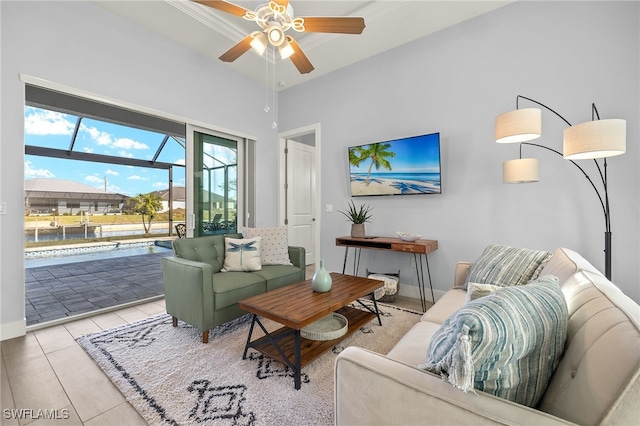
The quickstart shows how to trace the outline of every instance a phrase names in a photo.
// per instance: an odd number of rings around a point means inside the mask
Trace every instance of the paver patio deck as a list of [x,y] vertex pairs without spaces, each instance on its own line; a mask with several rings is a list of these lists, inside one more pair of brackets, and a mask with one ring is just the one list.
[[37,267],[25,269],[25,290],[27,326],[33,325],[137,301],[164,294],[160,258],[172,255],[168,252],[137,255],[133,256]]

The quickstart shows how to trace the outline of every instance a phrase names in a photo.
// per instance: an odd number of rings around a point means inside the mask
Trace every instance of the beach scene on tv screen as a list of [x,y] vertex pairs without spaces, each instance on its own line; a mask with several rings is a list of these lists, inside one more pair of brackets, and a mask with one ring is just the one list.
[[441,190],[440,165],[439,133],[352,147],[349,150],[351,196],[389,195],[434,194],[439,194]]

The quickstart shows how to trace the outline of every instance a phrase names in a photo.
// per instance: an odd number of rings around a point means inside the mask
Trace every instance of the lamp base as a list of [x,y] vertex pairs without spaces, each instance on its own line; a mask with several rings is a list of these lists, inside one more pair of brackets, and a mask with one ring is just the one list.
[[611,264],[612,258],[611,253],[611,249],[612,233],[609,231],[605,231],[605,275],[608,280],[611,280],[611,268],[612,270]]

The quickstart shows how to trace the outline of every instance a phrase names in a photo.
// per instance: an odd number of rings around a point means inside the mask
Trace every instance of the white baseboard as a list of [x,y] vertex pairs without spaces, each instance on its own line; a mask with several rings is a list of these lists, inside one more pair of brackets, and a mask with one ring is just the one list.
[[26,335],[26,319],[23,320],[0,325],[0,341],[2,341]]
[[[420,299],[420,289],[416,286],[399,284],[399,295],[402,296],[418,299]],[[443,291],[434,289],[433,291],[436,302],[447,292]],[[426,300],[430,302],[431,300],[431,289],[427,287],[425,290],[426,294],[425,295]]]

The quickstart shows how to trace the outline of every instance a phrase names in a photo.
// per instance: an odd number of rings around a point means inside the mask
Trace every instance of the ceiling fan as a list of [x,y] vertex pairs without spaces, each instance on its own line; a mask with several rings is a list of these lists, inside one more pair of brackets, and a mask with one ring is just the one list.
[[305,74],[315,69],[293,37],[285,33],[290,29],[300,32],[336,33],[347,34],[361,34],[365,26],[364,18],[360,17],[294,17],[293,9],[288,0],[272,0],[268,3],[258,6],[256,10],[252,11],[223,0],[193,0],[194,2],[256,22],[262,30],[252,32],[226,52],[218,58],[225,62],[233,62],[252,47],[261,56],[266,50],[269,43],[278,49],[282,59],[290,58],[300,73]]

